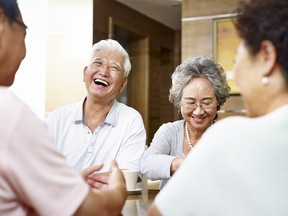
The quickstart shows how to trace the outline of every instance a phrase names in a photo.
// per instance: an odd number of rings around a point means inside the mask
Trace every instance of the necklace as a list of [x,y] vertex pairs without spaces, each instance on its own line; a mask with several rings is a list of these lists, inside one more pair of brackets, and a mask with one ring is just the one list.
[[188,127],[187,122],[185,124],[186,135],[187,141],[189,143],[187,143],[191,150],[193,148],[193,144],[192,146],[191,141],[190,139]]

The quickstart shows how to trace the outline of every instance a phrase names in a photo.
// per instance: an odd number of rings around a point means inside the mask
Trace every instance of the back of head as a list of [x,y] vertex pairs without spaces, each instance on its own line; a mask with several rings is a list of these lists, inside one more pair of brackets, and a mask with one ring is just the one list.
[[96,53],[101,50],[106,49],[107,49],[118,52],[119,53],[123,56],[124,60],[124,76],[127,78],[131,70],[131,65],[130,58],[127,52],[120,44],[120,43],[115,40],[111,39],[105,39],[107,40],[102,40],[94,44],[92,48],[91,58],[93,58],[95,54]]
[[11,22],[15,20],[19,12],[19,6],[18,8],[17,0],[0,0],[0,9],[1,7],[3,11],[6,16],[10,22]]
[[244,1],[240,2],[238,9],[236,11],[239,15],[236,20],[235,25],[239,35],[244,41],[246,46],[248,47],[251,54],[254,55],[259,52],[260,45],[262,41],[267,40],[271,41],[274,45],[276,49],[278,61],[282,68],[282,70],[288,83],[288,59],[287,61],[288,53],[288,0],[251,0],[249,1]]

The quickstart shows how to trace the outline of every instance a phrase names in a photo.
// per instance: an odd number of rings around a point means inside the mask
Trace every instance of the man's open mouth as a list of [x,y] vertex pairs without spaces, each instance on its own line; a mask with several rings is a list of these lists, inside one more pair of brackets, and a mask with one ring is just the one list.
[[110,84],[109,83],[103,80],[99,79],[94,79],[94,83],[97,85],[100,85],[106,87]]

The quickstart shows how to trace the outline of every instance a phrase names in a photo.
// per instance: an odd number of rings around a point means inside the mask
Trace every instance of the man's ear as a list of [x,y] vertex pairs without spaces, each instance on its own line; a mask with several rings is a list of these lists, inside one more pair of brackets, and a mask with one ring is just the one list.
[[85,77],[87,73],[88,67],[86,65],[83,70],[83,82],[85,82]]
[[118,92],[120,94],[124,89],[128,82],[128,78],[126,77],[125,77],[122,82],[122,84]]
[[262,42],[260,46],[260,50],[259,55],[260,53],[261,69],[263,77],[267,77],[270,76],[274,69],[277,63],[277,55],[276,48],[272,42],[267,40],[266,40]]

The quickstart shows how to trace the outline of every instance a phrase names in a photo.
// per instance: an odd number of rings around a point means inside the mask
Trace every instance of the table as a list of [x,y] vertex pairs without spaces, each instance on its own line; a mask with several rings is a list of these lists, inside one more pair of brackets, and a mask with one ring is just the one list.
[[149,190],[145,191],[142,191],[142,192],[131,195],[128,195],[124,206],[122,210],[122,215],[125,216],[147,216],[148,214],[148,210],[152,201],[153,201],[159,191],[160,190]]

